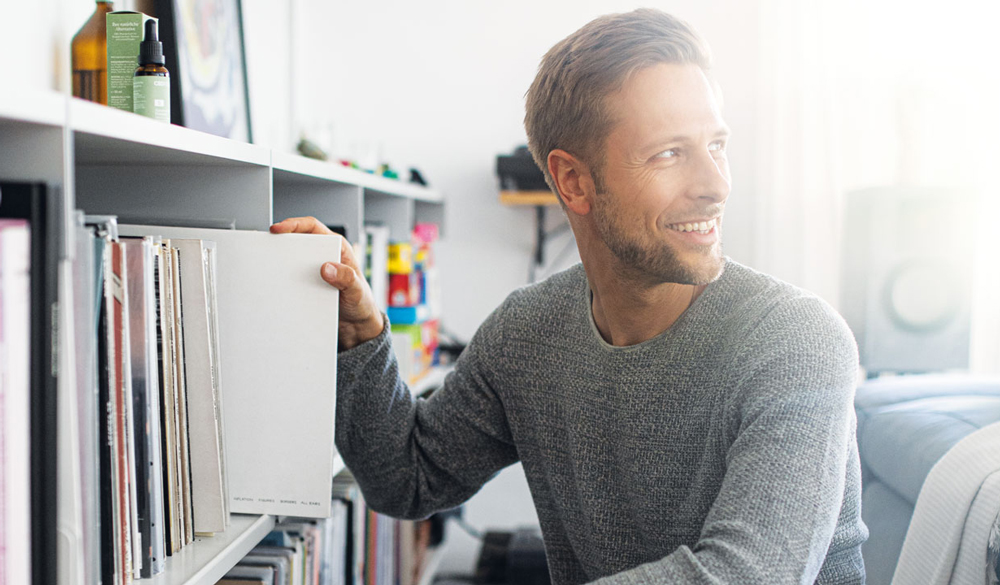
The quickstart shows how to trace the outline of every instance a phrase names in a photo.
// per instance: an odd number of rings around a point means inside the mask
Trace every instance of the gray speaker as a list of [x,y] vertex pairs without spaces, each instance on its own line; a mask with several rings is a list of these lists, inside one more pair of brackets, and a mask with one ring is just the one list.
[[955,190],[907,187],[861,189],[848,194],[845,217],[841,296],[842,313],[856,336],[862,365],[870,375],[885,372],[916,373],[967,368],[969,363],[970,316],[974,246],[975,204],[970,194]]

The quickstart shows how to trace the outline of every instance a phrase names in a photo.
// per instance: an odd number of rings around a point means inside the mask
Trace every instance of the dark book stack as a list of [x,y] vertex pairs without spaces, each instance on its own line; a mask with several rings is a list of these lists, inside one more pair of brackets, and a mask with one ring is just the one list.
[[[28,391],[26,418],[30,434],[24,446],[11,445],[6,436],[3,444],[12,448],[31,446],[28,458],[30,506],[30,567],[31,581],[34,585],[56,583],[56,567],[49,552],[56,550],[57,534],[57,399],[59,375],[59,364],[53,340],[58,339],[59,283],[59,262],[65,259],[61,199],[58,188],[39,183],[0,182],[0,220],[7,229],[26,230],[27,246],[27,265],[29,293],[28,307],[0,304],[4,310],[0,320],[14,320],[27,309],[29,328],[16,333],[22,338],[3,339],[3,343],[10,348],[19,345],[28,347],[27,388],[5,388],[4,392]],[[4,537],[6,542],[29,538],[27,534],[8,534],[5,514]],[[17,481],[16,473],[3,473],[3,481]],[[7,286],[18,287],[4,275],[4,294],[9,293]],[[4,562],[24,564],[25,559],[4,558]],[[12,510],[4,500],[3,509]],[[6,484],[2,493],[9,494]],[[4,423],[3,433],[9,429]]]

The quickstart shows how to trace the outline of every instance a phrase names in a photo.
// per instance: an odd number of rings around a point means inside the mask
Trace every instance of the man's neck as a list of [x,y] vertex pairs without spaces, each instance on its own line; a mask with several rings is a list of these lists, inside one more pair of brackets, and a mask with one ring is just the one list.
[[657,336],[671,327],[704,289],[705,285],[700,286],[670,283],[648,284],[625,277],[615,269],[607,270],[591,269],[585,265],[592,294],[591,308],[595,324],[605,341],[614,346],[636,345]]

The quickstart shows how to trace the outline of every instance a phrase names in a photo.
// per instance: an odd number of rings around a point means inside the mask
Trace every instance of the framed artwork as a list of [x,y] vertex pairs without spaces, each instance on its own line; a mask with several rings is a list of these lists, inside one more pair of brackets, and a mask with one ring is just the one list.
[[160,31],[171,79],[171,117],[173,123],[227,138],[248,142],[252,139],[250,120],[241,6],[240,0],[156,0],[156,8],[160,23]]

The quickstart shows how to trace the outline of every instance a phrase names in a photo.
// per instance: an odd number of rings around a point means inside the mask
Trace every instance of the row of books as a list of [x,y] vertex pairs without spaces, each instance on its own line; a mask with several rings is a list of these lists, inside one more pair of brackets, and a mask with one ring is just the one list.
[[60,191],[52,186],[0,181],[0,529],[0,583],[122,584],[161,572],[165,559],[201,533],[224,531],[232,513],[329,517],[335,469],[334,424],[338,307],[337,291],[320,280],[317,267],[340,252],[337,239],[303,234],[276,236],[262,232],[119,225],[110,217],[67,220]]
[[334,481],[332,515],[325,519],[284,518],[269,535],[219,581],[217,585],[417,585],[426,567],[431,539],[431,521],[401,521],[378,514],[366,506],[360,492],[348,475]]
[[[98,316],[95,337],[79,336],[82,343],[75,351],[81,360],[96,354],[98,378],[98,408],[108,416],[100,416],[100,477],[102,544],[102,569],[104,583],[130,583],[133,578],[150,577],[163,571],[165,557],[176,553],[193,540],[195,533],[208,534],[224,531],[230,520],[222,410],[216,289],[215,242],[195,239],[165,239],[155,236],[119,238],[114,217],[88,218],[87,225],[77,231],[74,265],[82,274],[93,273],[93,290]],[[86,297],[85,287],[78,287],[78,297]],[[87,340],[96,340],[96,347],[88,347]]]
[[[192,295],[193,286],[214,287],[212,255],[195,258],[201,243],[170,244],[154,238],[118,239],[113,218],[97,218],[88,226],[79,213],[71,232],[64,231],[60,192],[43,184],[0,183],[0,409],[3,417],[0,427],[0,581],[7,583],[56,583],[55,566],[46,555],[60,546],[77,567],[82,583],[125,583],[162,572],[165,557],[192,541],[194,533],[223,530],[229,519],[225,490],[221,418],[188,417],[188,406],[221,408],[216,376],[203,381],[195,363],[185,364],[184,349],[200,331],[208,344],[218,340],[214,322],[182,321],[181,312],[215,314],[207,294]],[[180,249],[201,278],[186,274],[182,291]],[[191,471],[208,466],[219,475],[192,477]],[[189,450],[189,437],[210,448]],[[211,363],[218,355],[217,342],[208,353]],[[195,493],[202,496],[197,508],[193,501]]]

